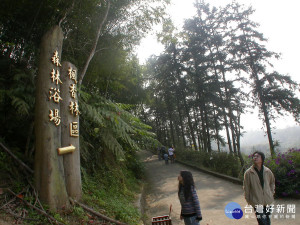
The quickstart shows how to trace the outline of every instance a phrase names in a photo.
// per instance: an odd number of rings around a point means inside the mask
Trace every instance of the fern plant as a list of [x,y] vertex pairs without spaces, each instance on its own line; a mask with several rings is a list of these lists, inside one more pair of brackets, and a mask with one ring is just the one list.
[[0,133],[6,143],[19,149],[19,153],[27,155],[29,148],[32,149],[33,145],[33,127],[34,115],[35,93],[35,84],[34,80],[35,74],[35,70],[29,69],[24,65],[14,63],[13,60],[0,56],[0,115],[1,119],[0,124],[1,128]]
[[132,106],[125,104],[115,103],[94,93],[88,93],[82,90],[81,89],[79,102],[81,112],[80,131],[82,137],[81,142],[81,156],[83,160],[87,162],[91,160],[95,162],[100,157],[101,153],[104,149],[112,152],[118,161],[124,161],[125,157],[126,151],[137,151],[150,145],[151,146],[157,144],[157,140],[155,138],[155,134],[150,131],[151,127],[143,123],[140,119],[136,117],[129,111]]

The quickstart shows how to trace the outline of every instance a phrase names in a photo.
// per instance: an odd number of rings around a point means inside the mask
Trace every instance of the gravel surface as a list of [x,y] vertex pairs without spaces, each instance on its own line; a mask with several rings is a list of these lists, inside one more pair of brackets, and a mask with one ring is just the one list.
[[[144,222],[146,225],[151,224],[151,218],[154,217],[169,214],[169,208],[172,204],[172,210],[171,214],[173,225],[184,224],[180,219],[180,203],[177,196],[178,186],[178,182],[177,178],[181,170],[188,170],[192,172],[194,179],[198,196],[199,197],[203,220],[199,223],[202,225],[227,225],[231,224],[246,225],[258,225],[254,213],[245,213],[246,200],[244,199],[242,186],[204,173],[177,163],[165,165],[163,161],[158,161],[158,156],[146,151],[140,152],[140,158],[144,161],[147,174],[147,184],[145,185],[144,196],[144,211],[147,216]],[[286,210],[287,204],[296,204],[296,210],[295,219],[272,219],[272,225],[300,225],[300,200],[286,199],[282,200],[278,199],[275,202],[275,209],[278,204],[284,205]],[[229,218],[224,214],[225,206],[231,202],[235,202],[239,204],[244,212],[244,216],[238,220]],[[245,218],[246,214],[249,218]],[[288,215],[285,212],[284,216]]]

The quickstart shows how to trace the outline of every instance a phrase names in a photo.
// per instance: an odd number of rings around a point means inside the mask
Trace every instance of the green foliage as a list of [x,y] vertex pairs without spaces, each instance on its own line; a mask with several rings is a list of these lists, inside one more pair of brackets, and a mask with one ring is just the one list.
[[[21,200],[15,198],[16,197],[6,190],[6,186],[20,197],[29,203],[37,207],[41,207],[37,203],[36,190],[34,190],[30,184],[34,184],[33,176],[29,176],[23,168],[12,159],[7,153],[0,150],[0,180],[2,185],[1,187],[3,192],[0,197],[1,202],[4,204],[9,201],[15,199],[8,206],[12,207],[11,210],[18,215],[24,215],[28,218],[34,219],[33,221],[27,220],[24,221],[23,224],[28,224],[32,225],[37,224],[47,224],[49,223],[46,217],[41,215],[35,210],[23,204]],[[56,215],[51,212],[47,212],[52,216],[55,216],[59,221],[63,222],[62,216]],[[42,205],[45,210],[49,210],[46,205]],[[15,154],[17,152],[12,152]]]
[[2,119],[0,121],[0,137],[2,137],[6,143],[13,143],[13,146],[23,150],[22,154],[29,150],[24,148],[25,144],[28,143],[27,149],[33,145],[32,133],[30,133],[30,128],[32,125],[34,118],[34,110],[35,98],[34,94],[35,90],[34,77],[34,70],[25,68],[27,67],[21,63],[21,65],[17,64],[11,59],[7,59],[0,55],[0,72],[1,76],[0,83],[0,115]]
[[[129,224],[139,224],[140,214],[134,203],[136,200],[136,194],[140,192],[140,186],[141,182],[140,178],[144,177],[144,169],[142,165],[132,153],[127,155],[125,162],[117,163],[111,159],[107,159],[106,163],[101,165],[92,173],[87,174],[86,169],[82,168],[83,198],[84,203],[99,212],[105,215]],[[6,154],[0,151],[0,180],[22,198],[33,205],[36,203],[35,189],[34,191],[29,184],[27,185],[28,181],[33,184],[33,177],[29,178],[26,174],[22,174],[22,170],[19,170],[18,165]],[[56,212],[50,212],[47,206],[43,204],[43,207],[48,213],[59,221],[66,224],[86,224],[97,221],[97,217],[91,219],[91,215],[79,206],[74,206],[69,209],[62,209]],[[14,207],[15,212],[23,213],[26,212],[26,217],[34,219],[36,221],[24,221],[23,224],[48,224],[46,217],[37,213],[37,211],[18,202]],[[13,197],[8,192],[4,192],[0,197],[9,200]]]
[[[95,200],[91,199],[90,203],[93,207],[96,200],[99,204],[97,207],[103,206],[110,215],[129,224],[138,224],[139,213],[131,204],[134,196],[133,191],[139,188],[136,178],[143,178],[143,167],[135,155],[137,150],[151,146],[157,142],[151,128],[136,117],[139,105],[144,99],[142,71],[137,59],[133,54],[134,47],[149,30],[151,26],[163,20],[168,0],[135,0],[133,1],[111,1],[111,8],[102,30],[98,43],[95,56],[91,62],[83,83],[87,88],[80,87],[80,135],[82,171],[87,171],[83,179],[90,182],[84,182],[84,189],[96,193]],[[107,1],[96,1],[92,0],[82,1],[14,1],[3,0],[1,4],[0,13],[0,86],[0,136],[1,142],[6,143],[9,148],[27,164],[32,165],[34,149],[34,131],[35,80],[37,73],[39,46],[42,36],[51,27],[60,23],[65,35],[61,59],[70,61],[75,64],[80,72],[85,63],[97,30],[107,6]],[[14,190],[21,191],[27,181],[19,174],[19,169],[10,158],[0,152],[1,181],[6,180],[10,181],[11,177],[15,177]],[[59,212],[52,216],[69,224],[75,224],[67,218],[73,212]],[[88,223],[89,216],[78,207],[71,209],[84,223]],[[37,218],[32,211],[28,210],[31,218]],[[92,175],[96,176],[98,180],[94,185]],[[41,224],[48,223],[40,217]]]
[[274,174],[276,181],[276,196],[286,197],[289,196],[300,196],[300,149],[296,150],[297,149],[292,149],[284,153],[278,153],[275,158],[269,158],[265,160],[265,165],[271,169]]
[[[182,143],[185,147],[187,142],[194,145],[197,150],[211,151],[211,144],[212,140],[218,143],[218,148],[226,140],[230,152],[240,151],[240,139],[242,131],[241,115],[245,113],[250,108],[256,107],[260,108],[259,115],[265,125],[268,135],[271,153],[274,154],[274,148],[271,125],[280,115],[293,114],[295,121],[299,121],[300,109],[300,101],[298,97],[299,85],[288,76],[276,72],[272,67],[271,60],[278,58],[279,54],[268,50],[265,46],[267,39],[258,30],[258,24],[252,21],[251,17],[254,11],[251,7],[246,7],[236,2],[218,8],[211,6],[203,1],[197,1],[195,5],[197,13],[193,18],[186,20],[181,33],[176,34],[174,27],[170,21],[166,23],[159,37],[165,48],[163,53],[148,60],[147,74],[149,81],[148,91],[150,100],[145,111],[161,143],[172,143],[178,147]],[[220,131],[226,129],[226,138],[222,137]],[[250,90],[250,93],[246,93],[242,90]]]
[[36,57],[38,53],[38,48],[43,34],[52,26],[58,23],[63,16],[71,1],[63,1],[56,0],[44,2],[41,2],[37,0],[26,0],[22,1],[14,0],[1,0],[0,19],[0,25],[1,29],[0,42],[1,54],[5,55],[18,63],[25,63],[31,66],[36,65]]
[[136,192],[139,191],[139,181],[134,177],[133,172],[125,169],[120,170],[119,168],[115,169],[110,168],[105,166],[101,166],[103,167],[91,176],[84,172],[83,183],[83,193],[84,191],[83,201],[88,205],[92,207],[96,210],[101,211],[105,210],[105,214],[116,219],[129,224],[139,224],[140,216],[138,209],[134,207],[135,195]]
[[126,158],[125,163],[126,167],[132,174],[136,179],[140,179],[140,180],[144,178],[145,172],[144,164],[139,160],[136,154],[130,152],[126,154]]
[[183,150],[179,149],[181,150],[176,150],[176,158],[185,162],[186,163],[197,166],[205,168],[216,172],[235,177],[238,177],[241,170],[241,166],[238,157],[233,154],[231,154],[227,152],[219,152],[213,151],[209,153],[201,151],[187,150]]
[[124,160],[126,152],[133,152],[152,144],[155,143],[155,135],[149,131],[152,128],[141,122],[137,117],[128,111],[129,105],[119,103],[117,104],[98,95],[92,95],[85,92],[81,91],[80,103],[82,116],[85,120],[82,120],[80,130],[82,138],[81,145],[83,162],[84,161],[86,166],[90,166],[92,164],[96,164],[100,157],[102,151],[110,151],[115,155],[117,160]]
[[[95,56],[92,60],[83,83],[87,88],[80,87],[80,135],[82,171],[87,171],[84,180],[84,189],[95,193],[94,199],[86,192],[85,198],[89,199],[88,203],[100,210],[104,208],[108,215],[129,224],[137,224],[139,219],[138,210],[132,206],[135,191],[139,189],[139,183],[135,178],[143,178],[143,166],[137,159],[135,154],[137,150],[151,146],[156,143],[155,136],[151,131],[151,127],[145,124],[137,117],[138,106],[144,99],[142,72],[137,59],[133,54],[134,47],[152,26],[163,19],[167,0],[135,1],[111,1],[111,9],[105,22],[98,43]],[[5,0],[1,2],[0,17],[0,102],[0,139],[10,147],[16,155],[23,159],[27,164],[32,165],[34,149],[34,128],[35,81],[38,62],[39,44],[44,33],[51,27],[60,22],[65,34],[63,53],[61,59],[70,61],[75,64],[80,72],[85,63],[97,30],[107,6],[107,1],[100,1],[88,0],[84,2],[80,1],[9,1]],[[15,177],[14,190],[21,191],[27,181],[19,174],[19,169],[10,158],[0,152],[1,181],[10,181],[11,177]],[[90,222],[87,214],[78,207],[73,207],[73,212],[83,224]],[[52,216],[69,224],[76,224],[68,219],[72,212],[58,212]],[[43,224],[48,222],[36,216],[32,211],[28,210],[31,218],[38,218]],[[93,182],[93,174],[98,180]]]

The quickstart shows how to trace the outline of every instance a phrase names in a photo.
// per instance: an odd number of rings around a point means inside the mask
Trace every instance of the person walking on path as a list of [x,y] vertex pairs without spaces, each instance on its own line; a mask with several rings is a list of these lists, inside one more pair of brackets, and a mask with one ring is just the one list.
[[199,225],[202,218],[199,200],[196,192],[193,177],[191,172],[189,171],[181,171],[178,177],[179,184],[178,193],[178,197],[180,201],[181,206],[181,210],[180,219],[184,221],[185,225]]
[[158,148],[157,152],[159,161],[161,161],[161,160],[163,156],[162,152],[163,148],[164,147],[158,147]]
[[253,161],[253,165],[245,172],[244,177],[244,181],[243,185],[245,198],[248,204],[252,206],[255,210],[257,219],[259,225],[271,225],[270,216],[271,210],[270,205],[274,202],[275,184],[275,177],[270,169],[263,165],[265,158],[264,152],[255,151],[252,157]]
[[174,148],[172,146],[168,149],[168,153],[170,158],[171,163],[174,163]]

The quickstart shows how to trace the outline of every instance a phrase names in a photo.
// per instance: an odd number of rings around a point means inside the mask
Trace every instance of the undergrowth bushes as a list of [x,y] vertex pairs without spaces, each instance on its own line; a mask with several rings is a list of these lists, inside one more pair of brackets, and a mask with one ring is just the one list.
[[92,207],[97,211],[101,212],[105,210],[104,214],[108,216],[129,224],[139,224],[140,214],[138,210],[134,205],[135,198],[135,194],[139,189],[139,182],[130,171],[124,170],[121,173],[119,169],[111,170],[107,170],[107,168],[102,168],[98,173],[91,175],[85,173],[83,177],[83,201],[88,205]]
[[136,193],[140,192],[141,182],[144,172],[143,164],[138,160],[134,152],[127,151],[128,154],[125,154],[125,160],[121,161],[118,161],[115,156],[106,154],[106,159],[99,163],[93,172],[87,172],[82,167],[83,197],[83,201],[88,205],[92,207],[97,211],[101,211],[105,210],[105,215],[114,218],[127,224],[139,224],[141,216],[139,210],[135,204],[136,198]]
[[[106,154],[106,160],[99,161],[97,166],[92,165],[91,168],[87,168],[81,167],[83,195],[81,202],[94,210],[107,216],[127,224],[133,225],[140,224],[141,215],[135,202],[137,201],[136,194],[140,193],[141,181],[144,171],[142,163],[138,161],[134,153],[132,152],[126,156],[127,160],[123,161],[117,161],[113,155]],[[15,193],[22,198],[33,205],[37,202],[35,191],[29,183],[34,184],[33,176],[26,175],[20,166],[8,155],[0,151],[0,200],[2,207],[6,202],[10,202],[9,208],[14,214],[24,212],[25,217],[32,220],[19,220],[23,224],[48,224],[47,217],[38,214],[35,210],[24,205],[20,200],[11,201],[15,197],[5,189],[9,188]],[[92,215],[79,206],[75,205],[70,208],[61,210],[54,212],[50,211],[46,204],[43,204],[43,208],[47,211],[47,213],[55,218],[60,222],[67,224],[91,224],[98,223],[99,219]]]
[[199,151],[185,150],[177,150],[176,153],[176,158],[185,162],[189,164],[194,165],[199,167],[203,167],[216,172],[235,177],[238,177],[241,171],[241,166],[237,157],[233,155],[226,152],[217,152],[213,151],[210,153],[203,152]]
[[296,197],[300,198],[300,149],[296,150],[297,149],[290,149],[289,151],[282,153],[278,153],[275,158],[269,158],[265,160],[265,165],[270,168],[273,172],[276,179],[276,196],[286,197],[289,196]]

